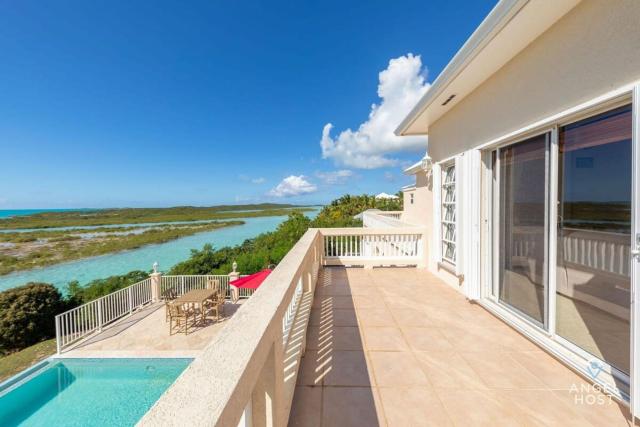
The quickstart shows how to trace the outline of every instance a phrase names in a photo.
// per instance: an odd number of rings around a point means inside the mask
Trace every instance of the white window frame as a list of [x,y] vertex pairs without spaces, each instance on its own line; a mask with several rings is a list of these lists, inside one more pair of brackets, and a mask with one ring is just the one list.
[[[441,165],[441,172],[442,176],[441,180],[440,225],[440,251],[441,261],[455,267],[457,262],[457,244],[456,237],[458,232],[457,215],[457,189],[456,184],[458,171],[456,167],[456,162],[450,161]],[[453,257],[448,257],[446,248],[453,248]],[[447,236],[447,230],[453,228],[453,238],[450,232]],[[453,181],[448,180],[451,175],[453,176]],[[453,169],[453,174],[447,173]],[[449,216],[446,215],[449,211]]]

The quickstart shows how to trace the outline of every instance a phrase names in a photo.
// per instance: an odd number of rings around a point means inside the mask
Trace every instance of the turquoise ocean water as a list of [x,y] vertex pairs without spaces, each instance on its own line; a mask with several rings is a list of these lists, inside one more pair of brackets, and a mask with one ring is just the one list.
[[65,212],[70,211],[87,210],[85,209],[26,209],[4,210],[0,210],[0,218],[5,218],[15,216],[22,216],[29,215],[46,212]]
[[[123,274],[133,270],[151,270],[153,263],[158,261],[161,271],[167,271],[175,264],[188,258],[192,249],[201,249],[206,243],[210,243],[216,248],[236,245],[261,233],[274,230],[281,222],[285,220],[287,216],[275,217],[239,218],[246,223],[240,226],[230,227],[197,234],[161,244],[147,246],[133,250],[79,260],[31,270],[13,273],[8,275],[0,276],[0,291],[4,290],[30,282],[43,282],[50,283],[63,290],[69,281],[77,280],[83,285],[95,279],[104,278],[112,275]],[[307,216],[314,217],[318,211],[306,212]]]

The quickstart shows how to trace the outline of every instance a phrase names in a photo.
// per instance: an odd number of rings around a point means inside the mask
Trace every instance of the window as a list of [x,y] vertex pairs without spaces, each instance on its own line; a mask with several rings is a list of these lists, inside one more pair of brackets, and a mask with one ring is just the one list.
[[410,204],[414,204],[414,195],[412,192],[410,195]]
[[443,174],[442,183],[442,259],[454,265],[456,261],[456,206],[455,183],[455,164],[451,163],[442,167]]

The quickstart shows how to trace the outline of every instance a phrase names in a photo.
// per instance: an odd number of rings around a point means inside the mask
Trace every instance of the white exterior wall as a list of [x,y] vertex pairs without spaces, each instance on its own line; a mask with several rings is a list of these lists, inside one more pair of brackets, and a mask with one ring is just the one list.
[[[480,297],[482,246],[481,231],[482,188],[480,152],[476,148],[495,139],[620,87],[640,80],[640,1],[614,0],[589,0],[583,1],[493,75],[429,128],[429,154],[435,164],[434,171],[439,170],[438,163],[455,160],[457,167],[457,196],[459,200],[457,220],[457,263],[455,273],[442,268],[438,264],[441,259],[440,224],[440,179],[434,178],[432,196],[434,237],[429,265],[437,275],[472,299]],[[471,155],[474,160],[463,159]]]
[[624,0],[585,0],[580,3],[503,67],[429,128],[429,154],[435,163],[480,145],[539,120],[582,103],[624,85],[640,80],[640,1]]
[[[415,187],[403,191],[403,211],[401,220],[410,224],[421,226],[431,226],[432,220],[433,205],[432,192],[432,181],[430,172],[422,171],[415,174],[416,182]],[[411,194],[413,194],[413,204],[410,202]]]

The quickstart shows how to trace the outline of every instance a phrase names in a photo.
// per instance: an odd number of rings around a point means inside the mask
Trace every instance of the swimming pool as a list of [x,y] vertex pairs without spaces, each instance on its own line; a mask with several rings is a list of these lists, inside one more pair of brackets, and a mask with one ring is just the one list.
[[14,384],[8,384],[4,391],[0,390],[0,426],[7,426],[132,426],[141,418],[190,363],[193,359],[60,359],[49,361],[40,369]]

